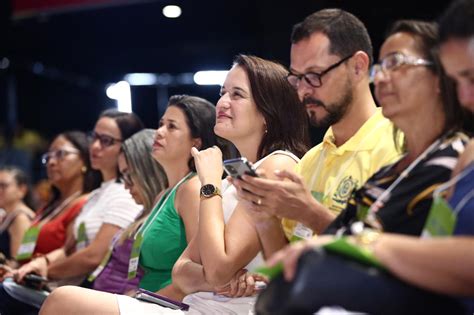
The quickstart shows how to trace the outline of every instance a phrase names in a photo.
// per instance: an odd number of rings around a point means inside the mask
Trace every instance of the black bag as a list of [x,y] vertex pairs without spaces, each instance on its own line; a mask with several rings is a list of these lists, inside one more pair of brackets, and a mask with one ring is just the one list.
[[336,254],[329,253],[322,249],[315,251],[309,251],[300,258],[296,275],[292,282],[286,282],[281,275],[272,280],[265,291],[261,292],[255,306],[256,314],[263,315],[270,314],[274,315],[283,314],[312,314],[325,306],[338,306],[350,311],[374,314],[394,315],[405,314],[466,314],[464,307],[455,299],[426,291],[410,285],[401,281],[390,274],[374,267],[370,267]]

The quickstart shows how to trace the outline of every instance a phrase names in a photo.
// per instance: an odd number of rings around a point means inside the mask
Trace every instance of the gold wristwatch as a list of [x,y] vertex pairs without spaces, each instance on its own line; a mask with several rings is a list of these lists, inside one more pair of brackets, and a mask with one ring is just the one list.
[[219,195],[222,199],[222,196],[219,188],[211,184],[205,184],[207,185],[203,185],[200,190],[200,196],[201,200],[210,198],[217,195],[218,197]]

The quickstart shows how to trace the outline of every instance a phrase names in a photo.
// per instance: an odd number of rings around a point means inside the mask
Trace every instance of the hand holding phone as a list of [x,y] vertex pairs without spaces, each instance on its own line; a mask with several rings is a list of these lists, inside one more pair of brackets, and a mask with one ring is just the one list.
[[226,160],[225,159],[223,163],[224,169],[227,174],[233,178],[240,179],[242,175],[247,175],[255,177],[258,177],[256,171],[250,163],[245,157],[242,157],[233,159]]

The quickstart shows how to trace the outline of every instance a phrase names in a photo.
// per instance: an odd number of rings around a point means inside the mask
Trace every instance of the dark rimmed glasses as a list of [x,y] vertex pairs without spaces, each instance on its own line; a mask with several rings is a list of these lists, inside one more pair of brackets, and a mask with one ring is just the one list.
[[332,70],[336,68],[346,61],[351,58],[354,54],[348,56],[331,65],[327,68],[321,72],[317,73],[318,72],[309,72],[302,74],[295,74],[291,72],[286,77],[287,80],[293,88],[298,89],[299,84],[302,79],[311,86],[316,88],[322,86],[322,77]]
[[93,131],[89,133],[90,142],[93,143],[97,140],[99,140],[101,147],[109,147],[117,143],[121,143],[123,141],[120,139],[118,139],[108,135],[102,134],[101,134]]

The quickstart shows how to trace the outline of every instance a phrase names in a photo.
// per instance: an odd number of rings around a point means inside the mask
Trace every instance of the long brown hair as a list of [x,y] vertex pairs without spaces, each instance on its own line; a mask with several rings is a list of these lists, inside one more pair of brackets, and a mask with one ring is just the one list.
[[260,159],[275,150],[280,149],[288,150],[300,157],[307,151],[309,142],[308,131],[308,118],[295,90],[286,80],[287,70],[280,64],[254,56],[244,55],[240,54],[234,60],[234,66],[240,66],[247,74],[250,84],[251,93],[257,108],[264,118],[266,123],[266,129],[257,152],[257,158]]

